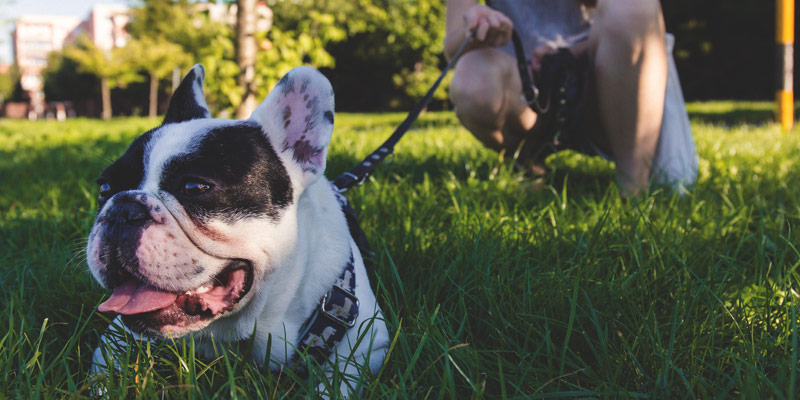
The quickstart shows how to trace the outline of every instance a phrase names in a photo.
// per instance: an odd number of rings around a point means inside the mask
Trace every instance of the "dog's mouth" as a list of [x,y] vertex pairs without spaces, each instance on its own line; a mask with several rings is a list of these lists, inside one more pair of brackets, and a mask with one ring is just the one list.
[[195,289],[180,293],[164,291],[132,277],[115,288],[110,298],[98,306],[99,312],[114,312],[122,315],[127,326],[142,328],[136,330],[152,330],[161,331],[164,326],[177,326],[184,327],[201,322],[207,322],[231,310],[250,290],[253,280],[253,269],[251,263],[241,260],[234,260],[207,283]]

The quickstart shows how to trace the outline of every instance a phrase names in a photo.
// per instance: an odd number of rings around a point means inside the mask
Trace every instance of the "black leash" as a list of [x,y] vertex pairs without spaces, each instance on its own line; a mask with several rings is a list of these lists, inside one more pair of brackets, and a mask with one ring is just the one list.
[[[521,83],[524,98],[526,103],[538,114],[546,114],[549,110],[549,99],[545,98],[546,103],[541,105],[540,93],[539,89],[533,84],[532,78],[529,72],[529,64],[525,55],[525,51],[520,37],[516,30],[512,28],[512,42],[516,58],[518,71]],[[493,8],[491,0],[485,0],[486,6]]]
[[523,94],[526,102],[538,115],[546,114],[549,110],[549,100],[542,106],[540,99],[540,90],[532,83],[532,79],[529,73],[529,67],[522,42],[516,30],[512,30],[512,41],[515,52],[517,63],[517,68],[519,73]]
[[434,93],[447,73],[454,65],[474,35],[474,31],[471,35],[464,39],[456,53],[455,53],[438,78],[423,98],[419,101],[409,113],[405,120],[399,125],[393,133],[378,149],[374,151],[360,163],[338,177],[333,182],[334,185],[341,193],[356,185],[363,183],[372,173],[377,165],[381,162],[389,155],[393,153],[395,146],[416,120],[421,112],[431,101]]

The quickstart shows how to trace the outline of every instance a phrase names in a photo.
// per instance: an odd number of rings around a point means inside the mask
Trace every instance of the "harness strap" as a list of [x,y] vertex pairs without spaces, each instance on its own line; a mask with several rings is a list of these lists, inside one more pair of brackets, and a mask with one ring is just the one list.
[[[359,313],[359,301],[355,294],[356,280],[354,258],[351,250],[350,257],[342,272],[331,288],[320,301],[319,306],[305,322],[301,328],[296,351],[291,363],[299,373],[306,374],[308,369],[301,355],[306,354],[316,363],[321,364],[325,362],[333,352],[336,346],[344,337],[348,329],[354,326]],[[359,226],[355,212],[344,195],[338,192],[334,191],[338,202],[345,216],[351,237],[355,242],[366,265],[370,265],[374,254],[371,250],[366,236]]]
[[303,362],[303,353],[317,364],[323,364],[328,359],[335,349],[336,345],[343,339],[347,331],[354,326],[359,314],[359,301],[355,295],[356,279],[352,250],[349,259],[342,272],[331,288],[321,299],[319,305],[301,328],[301,333],[291,365],[304,375],[308,372],[307,364]]

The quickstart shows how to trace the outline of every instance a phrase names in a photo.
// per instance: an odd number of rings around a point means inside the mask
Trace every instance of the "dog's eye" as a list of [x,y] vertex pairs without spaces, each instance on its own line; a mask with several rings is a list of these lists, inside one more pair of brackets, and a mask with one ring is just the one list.
[[188,181],[184,184],[183,191],[184,195],[198,195],[206,192],[211,189],[211,185],[207,183],[196,181]]
[[100,185],[100,197],[102,197],[107,198],[111,193],[111,187],[109,183],[105,182],[101,184]]

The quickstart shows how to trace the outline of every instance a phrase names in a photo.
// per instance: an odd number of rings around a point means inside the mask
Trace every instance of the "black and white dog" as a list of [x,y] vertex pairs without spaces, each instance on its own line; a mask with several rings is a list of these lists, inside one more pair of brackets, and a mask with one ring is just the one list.
[[[174,94],[162,125],[137,137],[123,155],[103,171],[100,177],[100,209],[88,239],[87,258],[92,275],[105,287],[114,291],[110,298],[99,306],[99,311],[119,313],[115,324],[136,337],[164,338],[193,335],[201,353],[213,357],[213,346],[248,339],[254,343],[253,355],[260,364],[297,366],[309,357],[319,363],[339,361],[331,367],[350,374],[365,366],[374,373],[381,367],[390,339],[367,278],[363,260],[343,214],[343,199],[323,175],[334,122],[334,93],[326,77],[310,67],[298,67],[287,73],[247,121],[211,119],[202,90],[204,70],[199,64],[192,68]],[[93,359],[95,371],[108,368],[103,346],[114,345],[107,332]],[[264,360],[267,347],[271,348],[270,360]]]

